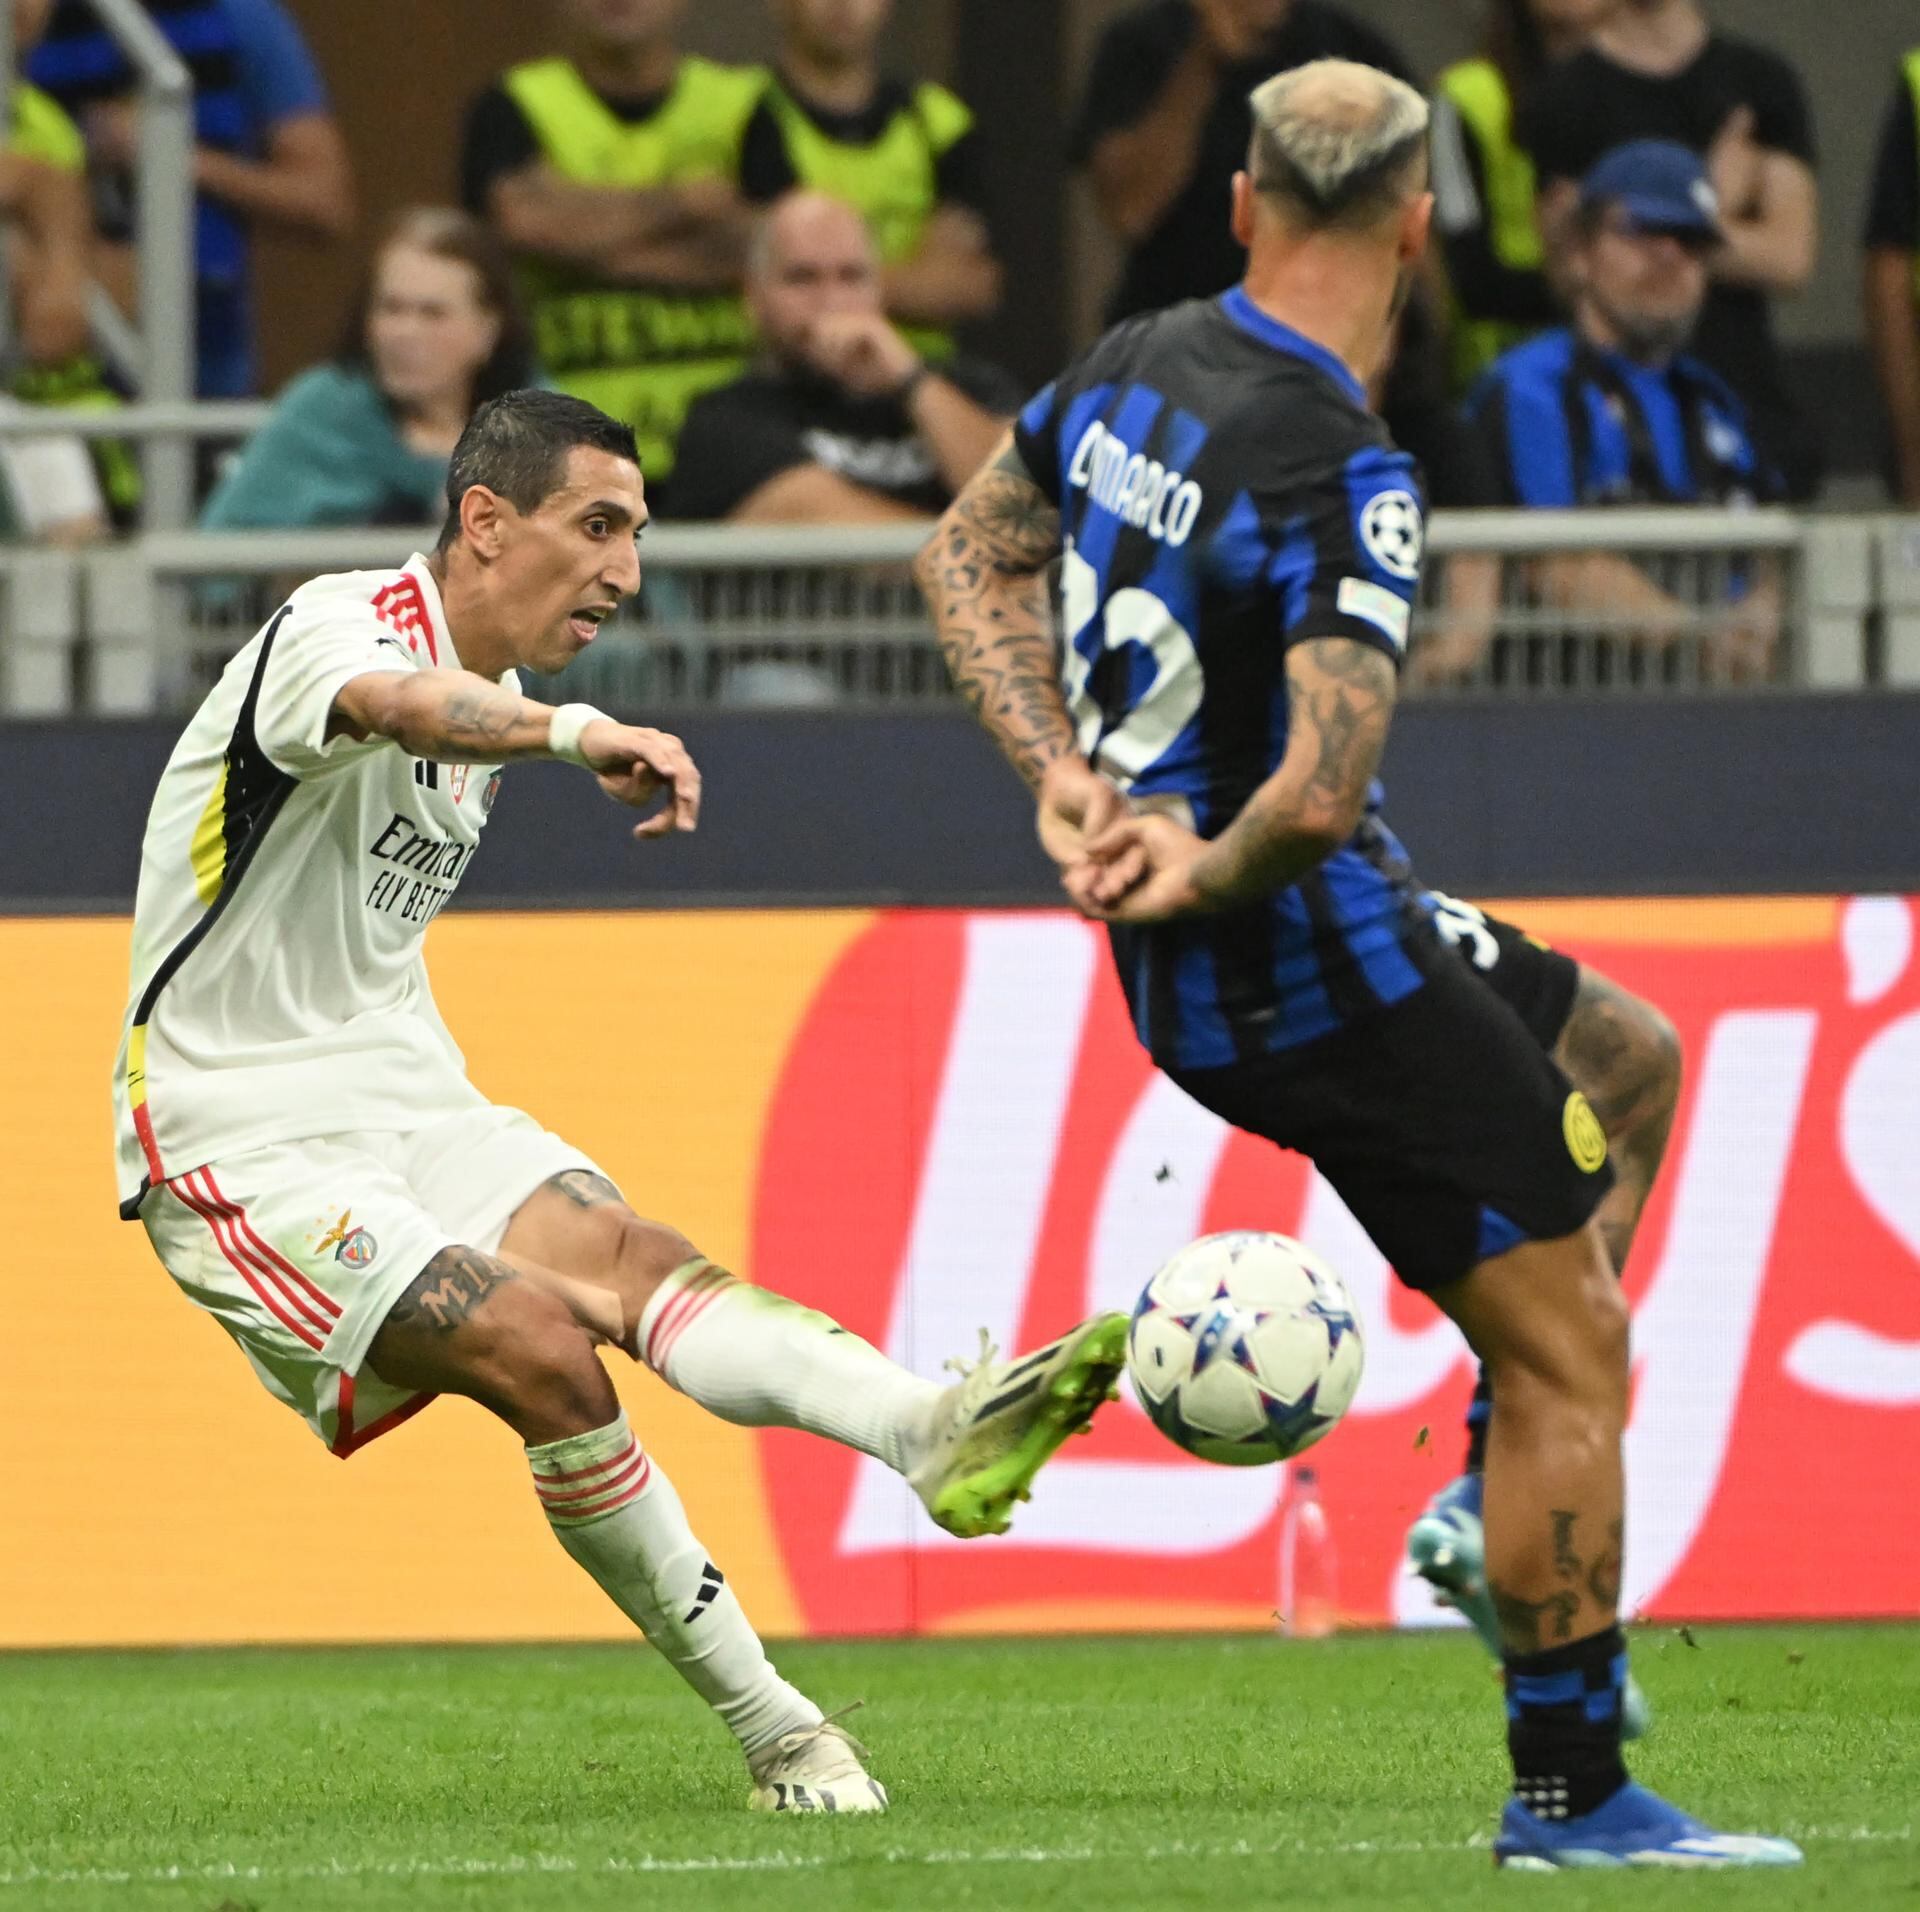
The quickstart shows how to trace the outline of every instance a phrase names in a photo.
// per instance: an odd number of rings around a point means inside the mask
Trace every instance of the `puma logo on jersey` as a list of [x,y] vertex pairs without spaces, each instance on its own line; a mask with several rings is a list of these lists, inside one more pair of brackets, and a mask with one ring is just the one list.
[[1159,461],[1146,458],[1096,420],[1081,437],[1068,470],[1068,482],[1128,524],[1175,548],[1187,542],[1204,500],[1201,487],[1177,469],[1169,470]]

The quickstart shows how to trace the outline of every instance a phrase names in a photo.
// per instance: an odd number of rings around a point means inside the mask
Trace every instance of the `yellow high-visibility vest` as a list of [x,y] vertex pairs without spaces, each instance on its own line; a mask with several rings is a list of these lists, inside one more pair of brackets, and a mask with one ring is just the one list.
[[[1479,152],[1485,185],[1487,227],[1492,251],[1503,267],[1522,272],[1542,270],[1546,258],[1538,218],[1538,181],[1532,158],[1514,140],[1512,99],[1504,76],[1491,60],[1481,58],[1458,63],[1441,73],[1438,90],[1452,103]],[[1499,356],[1532,335],[1537,328],[1467,313],[1455,306],[1454,373],[1458,385],[1465,386]]]
[[[939,203],[938,166],[940,159],[973,125],[973,113],[951,92],[932,82],[919,84],[876,139],[866,145],[843,142],[825,132],[777,79],[766,90],[765,101],[778,126],[793,174],[802,186],[825,192],[855,207],[867,221],[884,264],[912,258]],[[954,349],[951,334],[938,327],[907,327],[904,332],[923,356],[945,356]]]
[[[648,476],[666,476],[685,411],[696,397],[735,378],[745,367],[753,336],[738,292],[695,292],[608,283],[587,270],[555,261],[530,261],[522,269],[541,365],[555,385],[633,426]],[[728,67],[689,55],[680,62],[672,89],[657,111],[635,124],[620,120],[566,58],[548,58],[512,68],[502,83],[522,111],[556,173],[585,185],[645,189],[712,179],[737,180],[743,131],[767,83],[764,69]]]
[[12,93],[6,151],[17,157],[38,161],[67,174],[79,174],[86,168],[85,142],[76,124],[51,96],[26,82],[16,81]]

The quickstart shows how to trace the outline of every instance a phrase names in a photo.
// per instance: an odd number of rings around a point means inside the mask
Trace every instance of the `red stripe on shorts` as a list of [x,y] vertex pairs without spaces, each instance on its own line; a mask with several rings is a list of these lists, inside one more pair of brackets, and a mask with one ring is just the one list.
[[[213,1198],[203,1189],[195,1188],[192,1193],[205,1206],[210,1218],[217,1217],[224,1222],[235,1250],[260,1275],[266,1280],[292,1309],[315,1328],[324,1341],[334,1323],[324,1311],[304,1298],[300,1290],[279,1273],[250,1229],[244,1228],[234,1204]],[[190,1182],[192,1175],[198,1175],[210,1186],[212,1177],[203,1169],[191,1172],[181,1182]]]
[[247,1217],[243,1206],[227,1199],[217,1186],[210,1165],[199,1170],[216,1202],[236,1219],[246,1238],[258,1252],[302,1289],[330,1321],[337,1320],[342,1312],[341,1307],[302,1271],[262,1240]]
[[191,1211],[206,1221],[223,1256],[240,1275],[263,1305],[279,1322],[304,1343],[317,1351],[324,1345],[324,1335],[315,1332],[313,1327],[290,1311],[283,1301],[279,1300],[244,1258],[226,1233],[227,1219],[215,1211],[188,1186],[185,1178],[166,1184]]

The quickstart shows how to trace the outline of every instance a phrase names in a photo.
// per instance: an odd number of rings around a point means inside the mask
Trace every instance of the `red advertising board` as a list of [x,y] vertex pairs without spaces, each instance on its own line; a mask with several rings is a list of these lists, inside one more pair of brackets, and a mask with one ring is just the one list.
[[[1626,1277],[1635,1317],[1627,1599],[1650,1618],[1920,1614],[1920,1547],[1911,1513],[1920,1472],[1920,971],[1914,902],[1882,898],[1513,907],[1520,921],[1663,1006],[1682,1032],[1689,1072],[1670,1154]],[[1064,914],[898,912],[875,917],[823,977],[787,1049],[758,1159],[750,1264],[758,1281],[811,1300],[925,1373],[975,1349],[979,1331],[1019,1348],[1094,1308],[1129,1307],[1148,1274],[1182,1241],[1217,1228],[1256,1226],[1299,1235],[1343,1270],[1367,1324],[1368,1372],[1349,1420],[1313,1455],[1335,1531],[1343,1612],[1356,1624],[1432,1619],[1424,1591],[1398,1567],[1406,1521],[1457,1465],[1471,1369],[1454,1329],[1392,1278],[1337,1199],[1303,1161],[1227,1129],[1152,1072],[1133,1040],[1096,931]],[[1129,1399],[1056,1461],[1010,1537],[961,1546],[932,1531],[901,1484],[876,1465],[786,1432],[761,1437],[774,1528],[805,1626],[857,1632],[1268,1624],[1286,1469],[1219,1469],[1182,1457],[1157,1436]]]

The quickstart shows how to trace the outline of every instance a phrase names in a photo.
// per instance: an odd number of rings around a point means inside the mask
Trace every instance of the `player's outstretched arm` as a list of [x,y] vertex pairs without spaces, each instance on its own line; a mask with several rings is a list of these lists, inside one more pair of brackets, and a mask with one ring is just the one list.
[[1396,695],[1395,667],[1381,649],[1343,636],[1298,642],[1286,654],[1291,717],[1283,761],[1222,834],[1209,843],[1162,815],[1131,817],[1111,827],[1089,846],[1089,862],[1068,873],[1066,888],[1084,912],[1111,920],[1147,922],[1244,906],[1294,883],[1345,843],[1359,823],[1385,743]]
[[931,613],[954,685],[1028,785],[1037,790],[1050,764],[1075,753],[1075,740],[1058,672],[1046,573],[1060,552],[1060,514],[1028,472],[1008,433],[1003,436],[991,460],[964,485],[914,564],[914,576]]
[[586,704],[548,707],[484,677],[455,669],[412,672],[370,672],[349,680],[336,695],[328,735],[387,738],[411,756],[437,761],[502,763],[547,757],[590,769],[606,795],[632,808],[649,809],[664,792],[669,801],[635,829],[635,836],[650,837],[696,828],[701,798],[700,775],[678,737],[620,723]]

